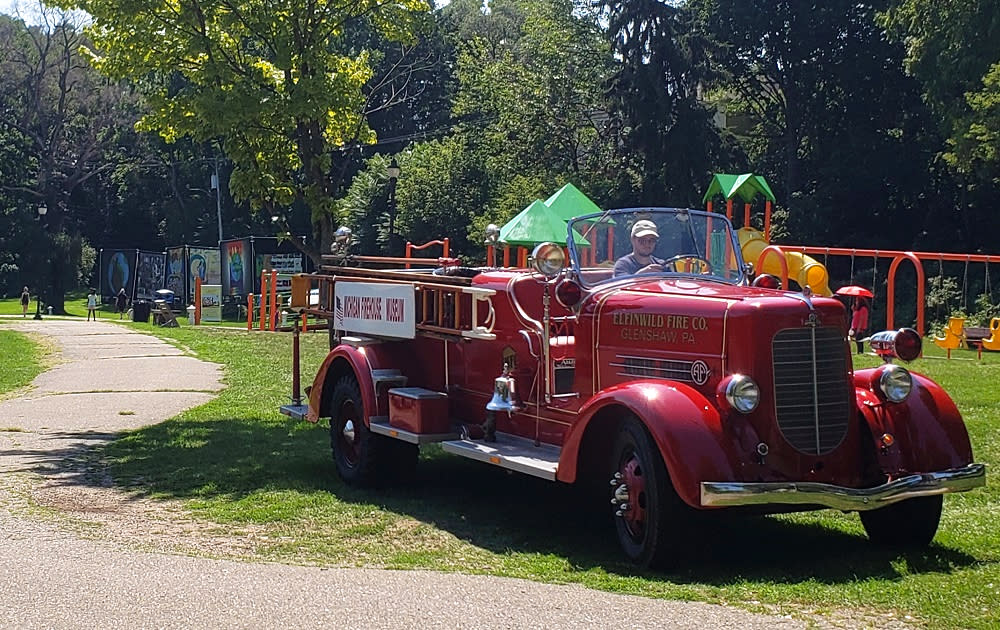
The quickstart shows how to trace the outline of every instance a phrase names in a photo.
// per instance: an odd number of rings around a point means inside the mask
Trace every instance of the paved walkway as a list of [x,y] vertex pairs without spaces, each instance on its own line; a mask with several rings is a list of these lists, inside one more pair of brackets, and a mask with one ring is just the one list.
[[333,569],[228,561],[141,551],[122,545],[85,539],[50,520],[31,515],[18,482],[29,487],[84,484],[87,450],[121,431],[161,421],[209,400],[222,388],[220,367],[188,356],[157,339],[110,323],[47,319],[41,322],[4,320],[16,330],[46,335],[60,348],[63,362],[38,377],[24,398],[0,401],[0,473],[12,473],[0,489],[0,628],[374,628],[704,628],[777,629],[806,627],[805,621],[753,614],[723,606],[657,600],[592,591],[578,586],[548,585],[513,579],[413,571]]

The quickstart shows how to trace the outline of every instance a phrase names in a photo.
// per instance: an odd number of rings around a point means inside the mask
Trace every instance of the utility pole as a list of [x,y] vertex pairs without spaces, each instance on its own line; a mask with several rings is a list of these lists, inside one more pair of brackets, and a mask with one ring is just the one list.
[[214,173],[211,179],[211,187],[216,193],[217,210],[218,232],[218,239],[220,243],[223,239],[223,228],[221,210],[221,195],[219,173],[219,159],[217,154],[214,161]]

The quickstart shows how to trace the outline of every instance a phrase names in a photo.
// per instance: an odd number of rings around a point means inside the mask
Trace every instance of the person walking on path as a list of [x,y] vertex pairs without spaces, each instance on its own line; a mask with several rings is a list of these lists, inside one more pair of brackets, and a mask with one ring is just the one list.
[[115,301],[116,310],[119,314],[119,318],[121,321],[127,309],[128,299],[124,286],[122,287],[116,296]]
[[849,337],[854,339],[857,347],[857,354],[863,354],[863,338],[868,326],[869,312],[869,308],[865,299],[861,297],[855,297],[852,306],[852,313],[851,326],[849,332]]
[[26,317],[28,308],[30,301],[30,295],[28,287],[24,285],[20,298],[20,302],[22,309],[22,318]]
[[90,289],[90,290],[87,296],[87,308],[88,312],[87,321],[91,321],[92,318],[95,322],[97,318],[96,312],[97,304],[97,298],[94,289]]

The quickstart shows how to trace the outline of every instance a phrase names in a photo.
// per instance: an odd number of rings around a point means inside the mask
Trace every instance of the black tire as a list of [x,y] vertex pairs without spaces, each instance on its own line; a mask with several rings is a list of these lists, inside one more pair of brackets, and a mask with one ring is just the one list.
[[935,495],[910,499],[875,510],[859,512],[861,521],[870,540],[875,544],[899,548],[920,548],[928,546],[936,534],[942,510],[943,500],[942,495]]
[[352,376],[344,376],[337,382],[332,393],[330,403],[330,440],[333,459],[339,476],[348,484],[365,487],[376,485],[379,480],[379,459],[382,442],[377,435],[372,434],[365,423],[363,402],[357,380]]
[[[683,538],[687,517],[687,508],[677,495],[658,449],[643,424],[633,416],[629,416],[624,422],[615,442],[611,464],[612,481],[617,481],[611,488],[611,499],[619,499],[619,504],[612,504],[618,540],[623,551],[630,561],[640,566],[665,567],[676,562],[680,545],[690,544]],[[628,503],[627,509],[621,510],[621,503]]]

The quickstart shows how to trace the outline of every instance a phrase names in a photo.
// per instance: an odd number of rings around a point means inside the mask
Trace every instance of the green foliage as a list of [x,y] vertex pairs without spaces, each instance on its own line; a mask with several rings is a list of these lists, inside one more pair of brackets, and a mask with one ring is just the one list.
[[731,157],[713,122],[714,111],[699,101],[699,91],[712,77],[709,61],[710,43],[704,30],[696,27],[693,14],[687,6],[643,0],[627,0],[623,2],[598,2],[607,19],[606,35],[619,62],[609,83],[608,98],[615,125],[619,127],[625,151],[631,155],[626,164],[635,171],[639,189],[630,195],[629,204],[676,205],[700,206],[701,194],[713,171],[726,170]]
[[992,295],[988,293],[982,293],[976,297],[974,304],[974,309],[969,318],[970,325],[986,327],[990,326],[991,320],[1000,317],[1000,304],[996,303]]
[[111,79],[131,79],[142,89],[148,108],[138,128],[157,132],[170,142],[186,136],[200,142],[218,139],[235,165],[229,187],[236,199],[249,200],[254,208],[282,209],[300,198],[310,207],[313,222],[321,223],[328,238],[334,197],[330,179],[332,149],[352,143],[371,143],[375,136],[365,121],[366,104],[365,85],[372,77],[372,52],[365,50],[345,52],[345,35],[357,23],[366,22],[389,40],[410,41],[417,23],[417,13],[428,9],[424,0],[401,0],[391,3],[367,0],[345,3],[329,0],[305,4],[283,0],[184,0],[178,3],[144,0],[123,4],[118,0],[81,0],[71,6],[84,9],[94,17],[92,63]]
[[956,315],[961,306],[962,294],[956,278],[949,276],[937,275],[927,279],[927,289],[925,297],[926,314],[929,328],[933,329],[944,325],[950,317]]
[[463,136],[451,138],[414,145],[400,163],[403,169],[397,195],[399,207],[398,224],[400,232],[416,245],[448,236],[455,252],[469,255],[482,252],[480,233],[469,229],[472,218],[482,212],[488,201],[487,179],[476,155],[470,152]]

